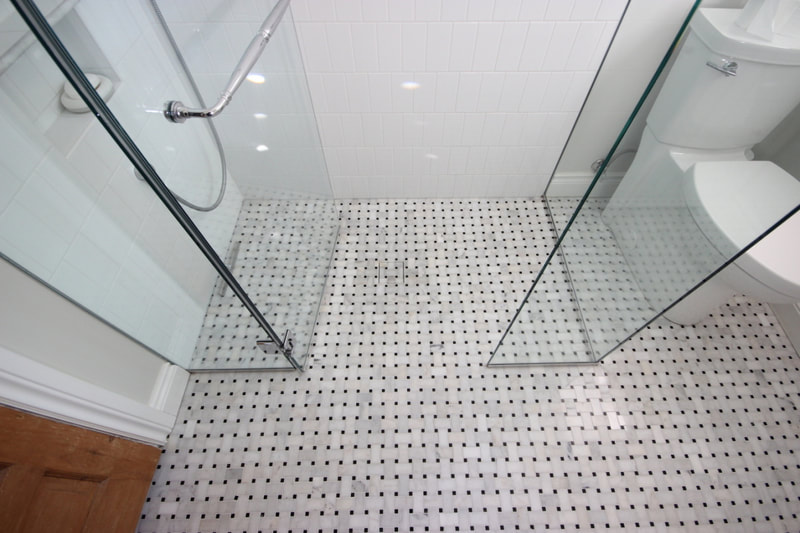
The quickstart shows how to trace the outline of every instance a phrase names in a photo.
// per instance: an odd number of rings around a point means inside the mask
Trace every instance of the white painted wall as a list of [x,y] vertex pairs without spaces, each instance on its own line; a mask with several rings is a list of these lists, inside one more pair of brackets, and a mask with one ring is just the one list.
[[0,345],[0,402],[71,422],[150,442],[163,443],[174,422],[188,378],[188,373],[168,363],[147,349],[94,317],[5,261],[0,259]]
[[773,161],[795,177],[800,179],[800,135],[793,137],[791,142],[784,146],[784,149],[779,152]]
[[[582,196],[594,175],[590,168],[593,161],[604,158],[610,149],[652,77],[693,4],[695,0],[671,0],[667,1],[631,0],[627,11],[577,123],[556,171],[548,196]],[[640,141],[645,119],[653,101],[651,97],[637,117],[618,150],[636,149]],[[621,177],[631,161],[631,157],[622,156],[606,175],[612,179]],[[704,7],[741,7],[747,0],[707,0],[700,4]],[[609,195],[613,191],[613,185],[603,191]],[[652,94],[657,94],[659,85]]]
[[[334,190],[337,197],[465,197],[536,196],[542,193],[625,6],[625,0],[294,0],[292,6]],[[416,90],[404,90],[401,85],[409,80],[420,84]]]
[[800,106],[797,106],[764,140],[753,148],[756,159],[772,161],[796,178],[800,180]]
[[[191,356],[217,275],[145,183],[135,178],[130,164],[92,116],[64,113],[58,100],[65,79],[36,42],[0,76],[0,140],[2,155],[0,178],[0,251],[17,263],[165,356],[185,366]],[[166,97],[185,97],[187,91],[170,64],[170,55],[160,42],[142,5],[121,1],[80,0],[75,10],[55,27],[84,69],[103,73],[115,80],[117,88],[108,105],[169,185],[196,202],[209,202],[216,194],[220,171],[216,151],[203,122],[183,128],[167,123],[158,111]],[[242,199],[234,181],[230,180],[224,204],[211,214],[194,217],[222,257],[227,249]]]

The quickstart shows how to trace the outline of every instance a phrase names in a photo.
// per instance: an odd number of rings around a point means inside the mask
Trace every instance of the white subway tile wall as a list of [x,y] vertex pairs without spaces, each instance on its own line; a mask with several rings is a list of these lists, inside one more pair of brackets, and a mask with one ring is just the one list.
[[332,183],[336,197],[461,197],[534,196],[542,194],[625,7],[625,0],[421,0],[293,0],[292,7]]
[[[583,178],[576,190],[582,192],[594,176],[591,166],[592,162],[606,156],[629,117],[684,20],[694,4],[694,0],[672,0],[668,2],[653,2],[645,0],[633,0],[627,10],[624,22],[617,33],[606,60],[588,99],[553,180],[555,186],[548,192],[548,196],[565,194],[556,186],[562,183],[569,185],[571,180]],[[634,149],[638,147],[644,125],[644,118],[648,114],[652,99],[642,109],[622,143],[620,149]],[[740,7],[743,0],[705,0],[702,5],[710,7]],[[624,172],[627,159],[618,162],[615,169]]]
[[[215,119],[226,153],[228,163],[244,196],[249,199],[268,199],[289,192],[328,198],[332,196],[318,131],[291,15],[288,13],[251,72],[263,77],[246,81],[235,94],[229,106]],[[253,2],[242,0],[209,0],[201,5],[183,0],[159,0],[159,5],[199,86],[207,105],[216,102],[240,57],[276,0]],[[327,61],[352,61],[352,45],[348,48],[341,44]],[[340,89],[340,96],[331,95],[332,102],[345,99],[346,81],[343,75],[338,84],[331,82],[330,90]],[[369,88],[365,77],[351,89],[366,100]]]
[[[0,75],[0,95],[4,104],[0,119],[0,140],[3,152],[0,181],[0,250],[14,261],[154,349],[180,363],[189,363],[216,277],[215,272],[146,185],[135,177],[131,166],[102,127],[89,116],[64,113],[59,101],[64,78],[37,42]],[[188,195],[215,195],[219,178],[219,162],[208,132],[182,129],[188,139],[176,135],[160,114],[147,112],[160,107],[166,92],[187,93],[170,71],[167,51],[162,50],[144,7],[117,0],[83,0],[56,30],[64,37],[77,31],[62,24],[83,24],[91,35],[80,36],[90,42],[92,38],[119,81],[109,104],[134,140],[138,141],[165,181]],[[225,254],[243,198],[231,179],[223,206],[211,214],[194,218],[215,247]]]

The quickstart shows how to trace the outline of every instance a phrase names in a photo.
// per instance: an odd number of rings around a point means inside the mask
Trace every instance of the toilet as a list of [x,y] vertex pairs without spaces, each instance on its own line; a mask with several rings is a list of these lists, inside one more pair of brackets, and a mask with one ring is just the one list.
[[[655,309],[664,309],[800,205],[800,181],[770,161],[752,161],[751,148],[765,138],[800,102],[800,35],[775,35],[771,42],[750,34],[736,24],[740,9],[702,8],[694,15],[685,42],[650,112],[637,155],[601,216],[613,233],[644,296]],[[684,326],[698,322],[733,295],[743,294],[768,303],[800,302],[800,214],[790,216],[754,246],[667,311],[665,317]]]
[[[723,162],[700,162],[693,165],[685,175],[683,183],[683,194],[692,217],[705,240],[707,255],[699,261],[714,262],[706,272],[730,258],[778,221],[777,216],[788,213],[800,204],[800,182],[777,166],[767,161],[727,161]],[[800,248],[797,244],[800,233],[800,213],[791,216],[766,237],[663,314],[670,321],[684,325],[694,324],[706,318],[710,312],[737,294],[744,294],[762,302],[775,303],[792,303],[800,300]]]

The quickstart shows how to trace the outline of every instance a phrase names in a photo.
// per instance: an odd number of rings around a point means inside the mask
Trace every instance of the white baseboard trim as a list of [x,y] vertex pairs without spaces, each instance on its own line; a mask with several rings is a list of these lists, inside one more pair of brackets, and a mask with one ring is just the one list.
[[165,362],[167,368],[163,370],[150,401],[156,400],[156,405],[148,405],[107,390],[0,347],[0,403],[47,417],[111,434],[155,445],[164,445],[176,419],[178,406],[189,377],[188,372]]
[[800,304],[769,304],[777,318],[792,345],[797,353],[800,353]]
[[[586,173],[572,173],[568,174],[556,174],[551,181],[547,188],[546,193],[546,197],[582,197],[594,178],[594,174]],[[592,193],[593,196],[606,197],[610,197],[616,189],[622,178],[622,173],[618,175],[607,173],[599,181]]]

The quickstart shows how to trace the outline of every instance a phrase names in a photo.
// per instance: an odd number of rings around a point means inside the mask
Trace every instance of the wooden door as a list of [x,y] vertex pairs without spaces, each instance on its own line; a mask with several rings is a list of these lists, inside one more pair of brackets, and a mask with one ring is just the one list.
[[158,448],[39,417],[31,414],[0,406],[0,530],[5,533],[57,533],[88,532],[129,533],[134,531],[160,454]]

